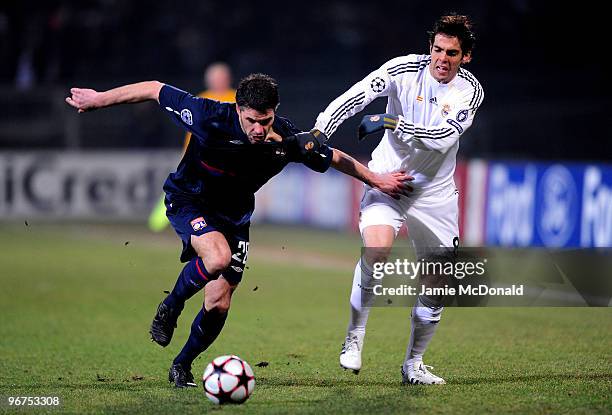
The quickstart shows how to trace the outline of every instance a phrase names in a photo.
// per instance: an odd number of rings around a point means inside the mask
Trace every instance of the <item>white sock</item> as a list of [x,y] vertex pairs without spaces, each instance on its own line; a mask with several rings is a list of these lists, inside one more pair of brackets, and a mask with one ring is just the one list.
[[371,268],[362,266],[362,262],[360,259],[355,268],[353,282],[350,299],[350,318],[347,332],[351,335],[357,335],[362,340],[365,335],[365,331],[371,305],[374,300],[374,296],[372,292],[365,291],[362,287],[365,282],[365,287],[371,286],[373,270]]
[[435,308],[424,306],[418,297],[417,301],[413,307],[411,321],[411,334],[405,357],[405,364],[412,364],[423,360],[423,355],[427,347],[433,336],[438,325],[443,307]]

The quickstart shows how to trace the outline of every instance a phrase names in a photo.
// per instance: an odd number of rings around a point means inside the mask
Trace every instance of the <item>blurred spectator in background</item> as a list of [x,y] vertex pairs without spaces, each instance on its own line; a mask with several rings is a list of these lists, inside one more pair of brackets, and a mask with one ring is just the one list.
[[[235,103],[235,98],[236,90],[232,88],[232,76],[230,67],[225,62],[216,62],[209,65],[204,72],[203,81],[206,89],[197,95],[200,97],[222,102]],[[153,231],[157,232],[161,231],[167,227],[169,222],[166,216],[166,208],[164,202],[164,194],[161,198],[152,211],[149,217],[149,228]],[[186,149],[192,134],[187,132],[185,138],[183,151]]]
[[236,91],[232,87],[232,76],[230,68],[226,63],[221,62],[217,62],[208,66],[204,74],[204,84],[207,88],[199,94],[202,97],[222,102],[227,102],[231,103],[235,102],[235,97]]

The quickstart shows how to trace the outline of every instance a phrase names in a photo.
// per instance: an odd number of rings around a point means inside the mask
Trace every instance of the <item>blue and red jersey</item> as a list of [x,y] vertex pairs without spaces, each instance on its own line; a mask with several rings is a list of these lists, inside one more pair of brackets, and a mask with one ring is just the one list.
[[[235,105],[198,97],[168,85],[161,88],[159,98],[160,106],[168,113],[179,126],[192,133],[192,138],[176,171],[169,175],[164,185],[164,189],[170,201],[176,200],[181,203],[195,202],[232,224],[237,226],[249,223],[254,207],[254,193],[271,178],[277,174],[290,162],[299,162],[316,171],[323,172],[328,169],[332,158],[331,150],[325,146],[321,157],[304,159],[296,145],[289,144],[284,140],[280,142],[251,143],[241,128]],[[300,132],[288,119],[276,115],[271,129],[283,139]]]

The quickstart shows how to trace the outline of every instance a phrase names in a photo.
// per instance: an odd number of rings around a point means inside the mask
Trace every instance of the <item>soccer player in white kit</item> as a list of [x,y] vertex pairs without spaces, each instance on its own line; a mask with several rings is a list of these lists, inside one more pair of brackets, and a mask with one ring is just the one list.
[[[426,259],[432,248],[439,248],[449,252],[458,244],[458,193],[453,180],[460,137],[470,126],[483,98],[483,89],[475,77],[461,66],[471,60],[475,38],[469,17],[453,14],[440,17],[429,34],[430,55],[412,54],[392,59],[370,74],[332,102],[317,118],[315,128],[330,137],[343,121],[359,112],[376,97],[388,97],[386,114],[368,115],[363,117],[359,130],[360,139],[369,134],[384,130],[384,136],[374,151],[369,166],[371,170],[380,173],[403,171],[414,178],[411,184],[413,191],[397,200],[367,185],[361,204],[359,224],[364,247],[382,248],[371,261],[360,260],[355,269],[350,301],[351,313],[347,335],[340,356],[340,365],[357,373],[361,368],[361,353],[372,294],[362,285],[373,277],[372,264],[386,259],[402,224],[406,224],[410,241],[415,248],[417,259]],[[420,295],[412,309],[410,338],[402,371],[403,382],[411,384],[444,384],[444,379],[433,374],[423,362],[423,354],[434,333],[443,308],[442,298]]]

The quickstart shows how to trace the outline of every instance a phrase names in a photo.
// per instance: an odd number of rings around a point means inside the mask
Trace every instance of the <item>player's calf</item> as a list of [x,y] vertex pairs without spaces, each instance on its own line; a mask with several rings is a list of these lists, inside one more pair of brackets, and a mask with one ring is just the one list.
[[236,287],[231,285],[226,279],[221,276],[221,277],[207,285],[205,289],[205,297],[204,306],[207,311],[214,311],[221,314],[228,312],[230,307],[232,294]]

